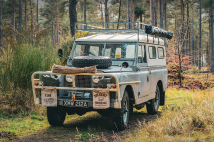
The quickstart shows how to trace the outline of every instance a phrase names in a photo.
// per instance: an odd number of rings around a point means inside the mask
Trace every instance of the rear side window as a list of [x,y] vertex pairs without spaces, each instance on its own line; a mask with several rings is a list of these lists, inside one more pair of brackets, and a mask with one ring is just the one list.
[[149,55],[150,59],[156,59],[156,47],[153,46],[149,46]]
[[164,48],[162,47],[158,47],[158,58],[160,59],[164,59]]
[[146,56],[145,44],[144,46],[140,45],[138,47],[138,63],[147,63]]

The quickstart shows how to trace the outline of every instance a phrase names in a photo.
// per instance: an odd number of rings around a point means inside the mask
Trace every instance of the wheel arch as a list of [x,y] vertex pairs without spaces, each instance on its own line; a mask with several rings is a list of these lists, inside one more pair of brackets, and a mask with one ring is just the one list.
[[160,79],[157,84],[160,90],[160,104],[162,107],[165,103],[165,91],[162,90],[164,90],[163,85],[163,83]]
[[125,88],[126,91],[128,92],[129,98],[133,104],[134,103],[135,103],[134,91],[132,86],[131,85],[127,85]]

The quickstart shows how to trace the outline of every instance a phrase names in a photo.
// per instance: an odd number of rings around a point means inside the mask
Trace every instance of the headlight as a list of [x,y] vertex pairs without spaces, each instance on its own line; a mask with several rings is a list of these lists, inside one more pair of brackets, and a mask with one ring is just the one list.
[[43,73],[43,77],[47,78],[51,78],[57,80],[59,79],[60,75],[56,76],[58,75],[54,75],[50,74],[52,75],[44,74]]
[[104,78],[104,76],[92,76],[92,80],[94,83],[98,83],[98,81]]
[[45,74],[43,74],[43,76],[49,78],[50,76],[51,75]]
[[72,75],[66,75],[66,81],[68,82],[72,82]]

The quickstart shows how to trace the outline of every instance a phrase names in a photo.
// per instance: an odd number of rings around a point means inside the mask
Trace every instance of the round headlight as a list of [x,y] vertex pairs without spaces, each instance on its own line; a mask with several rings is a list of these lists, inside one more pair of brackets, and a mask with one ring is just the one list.
[[43,76],[49,78],[50,76],[51,75],[45,74],[43,74]]
[[98,83],[98,81],[104,78],[104,76],[92,76],[92,80],[94,83]]
[[72,82],[72,75],[66,75],[66,81],[68,82]]

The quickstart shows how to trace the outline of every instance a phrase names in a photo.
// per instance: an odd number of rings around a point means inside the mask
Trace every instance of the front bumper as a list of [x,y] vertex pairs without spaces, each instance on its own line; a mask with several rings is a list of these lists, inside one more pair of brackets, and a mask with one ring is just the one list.
[[[73,78],[72,87],[54,87],[55,89],[60,90],[80,91],[92,91],[98,88],[84,88],[76,87],[75,84],[75,76],[78,75],[87,75],[91,76],[95,75],[100,76],[110,76],[115,78],[116,82],[116,88],[114,89],[109,89],[109,92],[116,92],[117,96],[117,102],[111,102],[110,104],[110,108],[117,108],[117,109],[121,108],[120,91],[119,86],[120,84],[116,76],[115,76],[111,74],[97,73],[93,74],[89,73],[81,73],[77,74],[70,74],[72,77]],[[32,87],[33,91],[34,99],[35,104],[40,104],[40,100],[38,95],[39,95],[37,91],[36,93],[36,89],[41,89],[46,87],[48,86],[37,86],[36,87],[35,82],[41,81],[39,79],[35,79],[35,75],[41,74],[56,75],[69,75],[67,74],[60,74],[48,72],[44,72],[38,71],[40,72],[34,72],[32,75],[31,79],[32,83]],[[58,98],[57,101],[57,105],[62,105],[64,99]],[[89,107],[93,107],[93,101],[86,100],[84,100],[88,102],[89,106]],[[125,83],[120,83],[123,84]]]

